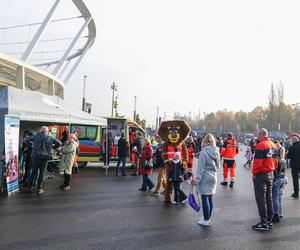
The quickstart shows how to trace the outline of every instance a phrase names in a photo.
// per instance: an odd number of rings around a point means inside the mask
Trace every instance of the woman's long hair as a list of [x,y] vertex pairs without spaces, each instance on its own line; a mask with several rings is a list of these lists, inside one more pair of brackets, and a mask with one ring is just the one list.
[[202,141],[201,146],[202,148],[208,145],[210,145],[216,147],[216,142],[215,137],[211,134],[206,134]]

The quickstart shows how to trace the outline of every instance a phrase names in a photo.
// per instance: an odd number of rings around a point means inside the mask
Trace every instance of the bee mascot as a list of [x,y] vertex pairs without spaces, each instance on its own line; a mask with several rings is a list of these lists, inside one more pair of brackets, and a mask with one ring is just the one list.
[[167,179],[166,191],[165,196],[165,202],[170,203],[172,202],[172,193],[173,187],[172,183],[168,179],[169,173],[171,172],[172,162],[175,152],[180,152],[182,157],[182,161],[184,168],[188,169],[188,160],[189,162],[188,152],[185,141],[188,137],[191,130],[188,124],[184,121],[174,120],[169,121],[163,121],[160,126],[158,133],[161,138],[164,142],[162,150],[162,157],[165,163]]

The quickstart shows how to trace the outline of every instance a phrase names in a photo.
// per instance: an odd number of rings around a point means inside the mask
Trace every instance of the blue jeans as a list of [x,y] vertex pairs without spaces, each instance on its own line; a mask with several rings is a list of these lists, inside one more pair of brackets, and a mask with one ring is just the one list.
[[278,199],[280,205],[279,206],[279,215],[282,216],[283,215],[283,211],[282,198],[282,194],[279,194]]
[[122,172],[123,176],[125,173],[126,163],[126,159],[128,158],[124,157],[118,157],[118,160],[116,168],[116,173],[118,174],[120,168],[121,162],[122,164]]
[[179,202],[179,195],[182,201],[187,199],[187,197],[185,193],[184,193],[180,187],[181,186],[181,182],[179,181],[175,181],[174,183],[173,181],[174,193],[174,200],[177,202]]
[[155,186],[151,179],[146,175],[142,175],[143,183],[142,182],[142,187],[141,189],[145,191],[147,191],[147,187],[149,187],[149,189],[151,189]]
[[208,221],[210,218],[212,214],[213,208],[212,195],[201,195],[202,200],[203,212],[204,216],[204,220]]
[[35,158],[33,158],[32,165],[32,170],[29,181],[29,188],[31,188],[34,183],[36,178],[37,178],[37,189],[41,189],[42,188],[42,184],[44,175],[44,171],[46,167],[47,163],[47,160],[43,159]]
[[281,196],[280,191],[281,189],[284,185],[284,178],[275,178],[273,182],[272,192],[273,202],[273,213],[278,215],[281,214],[282,214],[282,209]]

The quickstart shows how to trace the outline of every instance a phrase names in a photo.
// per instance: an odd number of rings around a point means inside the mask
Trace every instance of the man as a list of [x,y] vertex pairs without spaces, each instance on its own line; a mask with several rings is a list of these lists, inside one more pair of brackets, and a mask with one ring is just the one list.
[[44,173],[45,168],[47,164],[47,161],[51,159],[52,157],[52,146],[53,144],[55,149],[62,145],[61,144],[58,140],[52,139],[53,138],[48,135],[48,127],[44,126],[43,125],[40,132],[35,135],[33,139],[33,147],[31,156],[32,158],[32,171],[29,182],[29,186],[28,187],[31,192],[32,190],[32,186],[37,175],[37,174],[39,170],[39,173],[37,181],[37,192],[38,194],[42,194],[44,192],[42,188],[42,184]]
[[256,202],[257,204],[261,222],[253,226],[252,225],[252,229],[262,231],[267,231],[273,228],[272,220],[273,214],[272,189],[273,181],[274,177],[273,173],[275,170],[277,165],[276,154],[277,147],[268,137],[268,131],[264,128],[258,131],[258,143],[256,147],[254,158],[252,171],[254,186]]
[[228,172],[230,168],[230,176],[231,180],[230,183],[230,187],[233,188],[235,180],[236,180],[236,170],[235,172],[236,166],[236,157],[239,153],[237,141],[234,138],[232,133],[228,133],[227,139],[225,141],[223,145],[223,147],[221,151],[221,155],[223,158],[223,173],[224,181],[220,183],[222,184],[220,185],[227,186],[228,184]]
[[[284,144],[285,152],[286,150],[286,155],[285,159],[286,159],[287,168],[291,167],[290,166],[290,161],[287,156],[288,154],[288,152],[292,145],[293,144],[291,139],[288,139]],[[296,139],[298,139],[297,136]]]
[[290,165],[292,173],[293,182],[294,192],[291,196],[294,198],[298,199],[299,197],[299,183],[300,163],[300,143],[298,138],[297,137],[293,137],[292,140],[293,145],[290,147],[288,152],[287,157],[290,161]]
[[138,174],[139,159],[141,156],[142,149],[142,145],[141,136],[142,136],[140,132],[138,132],[135,140],[134,141],[133,145],[132,143],[133,148],[133,152],[134,151],[136,155],[135,154],[135,159],[134,172],[130,175],[133,176],[137,176]]
[[122,162],[122,176],[127,176],[126,171],[126,160],[128,155],[129,147],[129,143],[126,141],[125,136],[122,132],[121,137],[118,141],[118,160],[116,170],[116,176],[119,176],[119,171],[120,165]]
[[33,143],[33,139],[34,135],[30,131],[26,131],[24,134],[24,137],[21,150],[22,150],[24,158],[25,166],[25,171],[24,173],[22,183],[23,181],[23,186],[28,186],[28,182],[30,173],[30,165],[32,149]]
[[[158,168],[157,183],[155,190],[152,194],[152,196],[157,197],[158,197],[161,186],[163,186],[164,190],[166,189],[166,171],[164,161],[162,158],[162,149],[163,143],[162,139],[158,136],[157,135],[156,140],[158,144],[155,153],[153,157],[153,167]],[[164,191],[161,193],[163,194],[166,192]]]

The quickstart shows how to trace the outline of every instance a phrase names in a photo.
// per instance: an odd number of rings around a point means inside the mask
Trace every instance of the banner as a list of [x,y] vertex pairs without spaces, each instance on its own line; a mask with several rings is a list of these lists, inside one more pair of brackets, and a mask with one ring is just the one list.
[[4,135],[5,139],[5,157],[6,175],[7,191],[8,195],[9,195],[19,190],[18,175],[18,159],[19,141],[20,119],[16,117],[6,115],[5,118],[5,131]]

